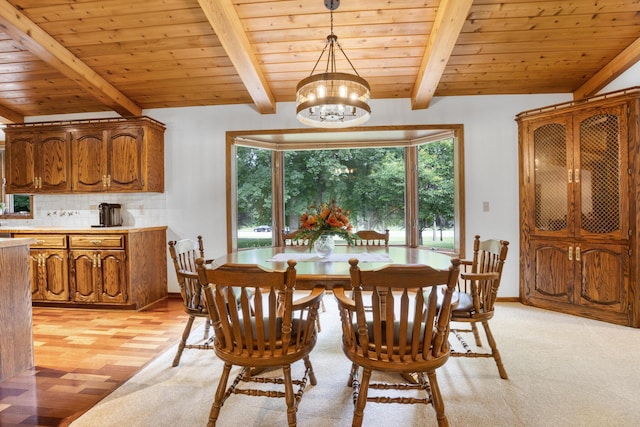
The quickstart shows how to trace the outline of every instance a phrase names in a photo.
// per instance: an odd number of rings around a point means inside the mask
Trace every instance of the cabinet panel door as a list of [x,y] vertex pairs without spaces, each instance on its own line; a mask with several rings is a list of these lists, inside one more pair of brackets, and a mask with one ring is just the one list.
[[629,257],[626,246],[620,245],[587,244],[583,243],[580,245],[580,253],[578,266],[580,282],[576,289],[576,302],[584,307],[596,308],[600,311],[606,311],[616,313],[625,313],[628,305],[626,289],[628,289],[629,271]]
[[31,259],[31,278],[32,300],[41,301],[69,301],[69,290],[68,255],[66,250],[50,249],[31,249],[30,253]]
[[42,291],[46,301],[69,301],[69,289],[68,280],[69,276],[68,269],[68,254],[66,250],[48,250],[43,253],[43,258],[40,269],[44,277],[44,283],[41,283],[44,287]]
[[71,186],[70,165],[70,141],[69,134],[63,131],[57,132],[41,132],[38,140],[36,160],[36,173],[39,179],[38,192],[62,192],[70,190]]
[[143,189],[142,167],[143,131],[142,127],[132,126],[110,130],[108,145],[108,179],[110,190],[116,190],[123,189],[130,190]]
[[73,155],[73,164],[72,168],[73,178],[73,186],[76,191],[107,191],[107,153],[105,136],[105,132],[98,130],[91,131],[78,131],[74,132],[72,145]]
[[6,137],[6,172],[7,184],[6,191],[9,193],[34,193],[36,189],[35,186],[35,179],[36,133],[22,133],[15,135],[8,133]]
[[565,303],[572,301],[573,261],[573,252],[570,260],[570,251],[574,251],[570,243],[560,242],[538,241],[532,240],[531,245],[533,253],[533,289],[530,289],[530,296],[543,299]]
[[127,296],[125,255],[124,251],[99,251],[99,267],[101,279],[100,296],[100,302],[108,303],[122,303],[127,301]]
[[41,251],[32,249],[30,252],[30,263],[31,287],[32,301],[40,301],[44,300],[44,294],[43,292],[44,286],[41,284],[43,281],[42,275],[39,267],[41,263],[40,258]]
[[99,271],[97,267],[96,251],[86,250],[75,250],[71,252],[71,282],[72,300],[75,302],[98,302],[98,297],[97,289],[99,280]]

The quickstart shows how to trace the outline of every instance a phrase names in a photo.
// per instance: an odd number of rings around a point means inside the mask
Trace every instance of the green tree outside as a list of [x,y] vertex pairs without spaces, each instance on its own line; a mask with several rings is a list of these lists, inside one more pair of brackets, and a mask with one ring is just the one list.
[[[313,204],[335,200],[344,209],[350,212],[350,220],[355,229],[405,229],[405,161],[403,148],[374,148],[352,149],[287,151],[284,155],[285,186],[284,193],[286,226],[293,230],[298,228],[300,214]],[[419,214],[421,235],[425,229],[438,227],[441,232],[452,225],[454,215],[453,140],[444,140],[419,146]],[[238,227],[243,228],[272,223],[271,166],[271,150],[237,146],[238,206]]]

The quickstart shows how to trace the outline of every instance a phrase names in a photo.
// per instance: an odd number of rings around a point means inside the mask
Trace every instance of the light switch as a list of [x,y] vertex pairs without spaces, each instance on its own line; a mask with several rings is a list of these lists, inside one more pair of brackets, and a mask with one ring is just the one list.
[[490,206],[488,201],[483,201],[482,204],[482,211],[485,212],[489,212],[490,210]]

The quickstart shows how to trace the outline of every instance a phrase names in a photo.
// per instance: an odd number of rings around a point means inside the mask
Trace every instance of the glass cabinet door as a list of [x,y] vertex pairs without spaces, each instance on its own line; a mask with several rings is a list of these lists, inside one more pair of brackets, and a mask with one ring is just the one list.
[[533,180],[535,196],[533,216],[535,220],[535,232],[544,234],[548,232],[568,232],[571,226],[569,208],[572,195],[567,184],[568,178],[568,159],[570,151],[567,132],[571,130],[566,122],[554,121],[536,127],[532,132],[533,144]]
[[577,117],[575,131],[578,136],[578,142],[574,174],[575,186],[579,208],[575,219],[578,226],[578,233],[583,236],[600,235],[627,239],[628,235],[623,234],[629,228],[622,222],[625,200],[621,195],[627,192],[627,180],[622,178],[627,177],[627,153],[626,144],[621,137],[621,128],[625,125],[621,107],[616,107]]

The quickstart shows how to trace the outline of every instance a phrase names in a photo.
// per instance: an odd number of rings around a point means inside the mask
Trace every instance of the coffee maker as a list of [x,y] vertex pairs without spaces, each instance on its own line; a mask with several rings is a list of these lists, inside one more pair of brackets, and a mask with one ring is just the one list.
[[121,208],[121,204],[102,203],[98,205],[99,216],[99,220],[100,224],[95,227],[107,227],[120,226],[122,225]]

